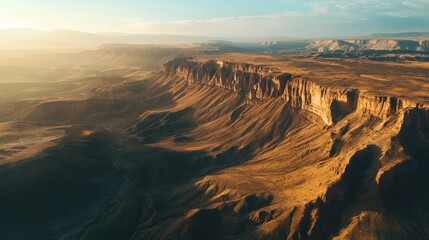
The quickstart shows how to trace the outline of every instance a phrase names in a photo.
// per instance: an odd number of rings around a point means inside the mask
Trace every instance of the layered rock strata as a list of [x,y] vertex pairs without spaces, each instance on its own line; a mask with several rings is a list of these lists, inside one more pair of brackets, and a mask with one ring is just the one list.
[[380,39],[358,40],[350,39],[352,40],[316,40],[312,42],[305,48],[320,52],[345,51],[361,51],[365,50],[384,51],[402,50],[403,51],[429,51],[429,40],[406,40],[384,39]]
[[293,107],[309,111],[318,115],[328,126],[341,119],[349,113],[356,112],[367,115],[371,115],[382,120],[387,120],[391,115],[396,114],[407,109],[418,108],[428,108],[425,105],[408,100],[392,96],[378,96],[360,92],[358,89],[348,89],[336,87],[330,87],[321,85],[302,76],[296,76],[289,73],[283,73],[267,66],[260,66],[254,65],[211,60],[206,62],[196,62],[189,59],[176,59],[163,65],[163,73],[171,77],[176,76],[182,78],[187,84],[192,85],[199,84],[224,88],[246,96],[250,99],[262,100],[268,98],[281,97],[290,103]]

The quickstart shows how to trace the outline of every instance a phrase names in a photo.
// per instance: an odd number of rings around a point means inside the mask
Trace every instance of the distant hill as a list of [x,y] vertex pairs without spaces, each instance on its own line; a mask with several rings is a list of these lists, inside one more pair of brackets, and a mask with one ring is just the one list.
[[[220,43],[219,40],[227,40],[231,42],[240,42],[240,49],[245,45],[253,45],[244,47],[256,48],[259,50],[267,48],[291,48],[290,44],[284,42],[297,41],[296,39],[285,37],[275,37],[258,38],[252,37],[248,38],[242,37],[224,37],[221,39],[219,37],[197,36],[158,34],[135,34],[102,32],[98,33],[89,33],[71,30],[65,30],[61,29],[46,32],[30,29],[20,28],[22,29],[12,29],[0,30],[0,49],[53,49],[76,48],[95,48],[103,44],[155,44],[160,45],[183,44],[216,42]],[[266,46],[261,48],[259,44],[266,41],[272,41],[271,47]],[[303,44],[294,44],[300,46]]]
[[403,39],[417,39],[424,38],[428,39],[429,37],[429,32],[405,32],[403,33],[380,33],[372,34],[364,36],[359,37],[359,38],[372,39],[376,39],[381,38],[386,39],[384,38]]
[[60,49],[87,49],[96,48],[104,44],[139,44],[144,45],[151,44],[158,45],[191,44],[197,43],[207,48],[223,52],[270,52],[275,53],[299,49],[308,48],[326,51],[339,50],[359,50],[363,49],[388,50],[408,49],[427,50],[427,40],[421,47],[419,43],[401,42],[371,42],[366,40],[406,40],[421,41],[429,39],[429,32],[384,33],[378,33],[365,36],[349,38],[345,37],[339,38],[342,40],[318,39],[310,44],[313,39],[309,40],[296,39],[283,36],[274,38],[269,36],[265,38],[246,37],[217,37],[176,35],[158,34],[154,35],[148,34],[106,33],[89,33],[77,31],[60,29],[51,31],[41,31],[30,29],[20,28],[22,29],[12,29],[0,30],[0,50],[33,49],[41,49],[45,50]]
[[98,34],[67,30],[55,30],[47,32],[30,29],[8,29],[6,30],[0,30],[0,49],[23,49],[46,48],[93,48],[103,44],[115,43],[126,44],[180,44],[201,42],[205,42],[213,39],[209,37],[170,35],[131,34],[111,34],[102,33]]
[[347,51],[347,52],[354,51],[372,50],[375,51],[417,51],[421,52],[425,51],[429,51],[429,40],[418,40],[392,39],[371,39],[367,40],[353,39],[347,40],[320,40],[312,41],[306,48],[313,51],[322,52]]
[[290,41],[273,41],[251,42],[242,42],[220,41],[210,41],[206,43],[200,45],[208,49],[216,50],[220,52],[257,52],[276,53],[280,53],[286,51],[294,50],[299,49],[303,49],[310,43],[307,41],[288,40]]

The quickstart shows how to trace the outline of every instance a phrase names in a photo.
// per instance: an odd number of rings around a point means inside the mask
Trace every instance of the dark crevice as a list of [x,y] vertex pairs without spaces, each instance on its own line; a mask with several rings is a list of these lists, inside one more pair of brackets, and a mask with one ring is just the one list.
[[376,171],[380,166],[379,158],[381,154],[381,149],[375,145],[368,145],[366,148],[357,152],[353,155],[339,181],[333,184],[326,192],[324,200],[318,199],[307,204],[303,219],[301,220],[299,233],[297,233],[295,239],[328,239],[338,232],[343,212],[365,192],[369,189],[368,183],[374,179]]

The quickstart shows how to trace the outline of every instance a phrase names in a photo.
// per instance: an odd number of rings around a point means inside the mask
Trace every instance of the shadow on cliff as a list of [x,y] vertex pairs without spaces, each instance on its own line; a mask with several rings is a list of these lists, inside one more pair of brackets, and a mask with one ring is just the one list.
[[421,109],[414,109],[406,112],[401,130],[399,136],[393,140],[399,143],[403,148],[408,157],[394,168],[380,180],[380,195],[389,212],[400,222],[402,227],[408,232],[413,239],[429,239],[429,224],[427,220],[429,216],[429,186],[425,183],[429,182],[429,111]]
[[[367,147],[355,153],[350,160],[339,180],[328,188],[323,199],[319,198],[312,202],[308,203],[305,207],[304,214],[299,225],[299,229],[294,233],[294,239],[331,239],[341,228],[340,224],[342,219],[347,216],[343,215],[349,210],[348,208],[358,201],[361,196],[376,188],[375,176],[378,169],[381,165],[379,161],[381,154],[381,149],[375,145],[368,145]],[[357,212],[362,211],[369,209],[359,209]]]

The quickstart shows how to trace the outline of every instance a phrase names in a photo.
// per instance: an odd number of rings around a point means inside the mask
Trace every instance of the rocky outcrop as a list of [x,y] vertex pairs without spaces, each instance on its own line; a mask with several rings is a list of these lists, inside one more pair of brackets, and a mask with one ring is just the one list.
[[289,73],[285,73],[279,72],[271,67],[211,60],[206,62],[196,62],[189,59],[176,59],[163,65],[163,72],[170,77],[176,76],[182,78],[189,85],[199,84],[224,88],[246,96],[250,99],[255,99],[259,100],[276,97],[281,97],[290,103],[293,107],[309,111],[320,116],[325,123],[329,125],[341,119],[349,113],[356,112],[367,115],[371,115],[380,119],[385,120],[390,116],[410,108],[427,108],[422,104],[416,103],[412,101],[390,96],[377,96],[359,92],[359,90],[324,86],[310,80],[301,76],[295,76]]
[[423,47],[424,48],[429,48],[429,40],[420,40],[419,42],[419,46]]
[[287,89],[283,96],[286,101],[289,101],[292,106],[300,109],[307,110],[320,116],[326,124],[330,125],[336,120],[345,115],[353,111],[356,107],[356,99],[358,95],[358,91],[349,91],[338,89],[328,88],[302,78],[295,78],[287,84]]
[[382,39],[371,39],[369,40],[319,40],[313,41],[305,48],[315,51],[322,52],[345,51],[349,52],[352,51],[375,50],[376,51],[391,51],[395,50],[412,51],[429,51],[428,40],[422,40],[418,41],[410,40],[404,40]]
[[272,97],[282,96],[286,86],[286,82],[292,79],[293,75],[286,73],[274,73],[274,69],[264,66],[260,66],[245,64],[240,64],[221,61],[210,61],[202,63],[193,62],[187,59],[177,59],[164,65],[163,70],[166,73],[170,76],[174,75],[183,78],[189,84],[201,84],[215,86],[225,88],[242,94],[246,94],[250,99],[260,99]]

